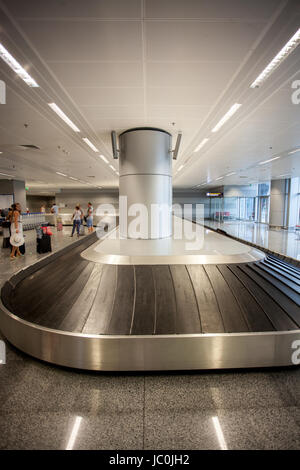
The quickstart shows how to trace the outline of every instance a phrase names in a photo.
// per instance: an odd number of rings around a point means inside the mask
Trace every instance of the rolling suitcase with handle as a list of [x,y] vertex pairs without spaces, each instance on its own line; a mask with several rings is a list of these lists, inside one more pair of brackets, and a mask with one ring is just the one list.
[[41,238],[37,238],[37,252],[41,254],[42,253],[52,252],[51,243],[51,239],[50,235],[44,234],[43,234]]

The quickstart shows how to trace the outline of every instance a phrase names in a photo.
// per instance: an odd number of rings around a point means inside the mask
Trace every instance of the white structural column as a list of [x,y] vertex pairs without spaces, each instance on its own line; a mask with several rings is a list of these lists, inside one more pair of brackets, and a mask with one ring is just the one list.
[[270,227],[286,227],[286,209],[287,199],[286,184],[286,180],[281,179],[279,180],[271,180],[270,203],[270,208],[269,223]]
[[119,182],[120,210],[120,237],[125,238],[137,238],[149,239],[166,238],[172,236],[172,168],[171,135],[163,130],[152,128],[137,128],[125,131],[119,137],[120,146],[119,163],[120,178]]

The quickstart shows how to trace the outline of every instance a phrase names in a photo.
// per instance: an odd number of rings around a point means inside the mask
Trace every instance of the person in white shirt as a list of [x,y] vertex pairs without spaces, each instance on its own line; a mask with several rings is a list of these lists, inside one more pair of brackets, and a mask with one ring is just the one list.
[[78,238],[80,235],[80,227],[83,215],[81,209],[80,211],[80,207],[77,205],[75,208],[75,212],[74,212],[72,217],[73,221],[73,226],[71,236],[72,238],[73,236],[76,228]]
[[51,209],[51,213],[55,214],[57,216],[59,212],[59,208],[57,204],[53,204]]

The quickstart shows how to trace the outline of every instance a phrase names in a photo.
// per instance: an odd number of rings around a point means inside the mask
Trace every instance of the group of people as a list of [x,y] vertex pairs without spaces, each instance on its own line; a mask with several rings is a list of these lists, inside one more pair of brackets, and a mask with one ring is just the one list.
[[22,221],[21,210],[21,205],[18,203],[14,203],[8,210],[7,214],[5,216],[5,221],[7,222],[10,235],[9,242],[11,246],[11,250],[10,259],[14,260],[18,257],[23,256],[24,252],[20,251],[21,247],[25,245],[23,233]]
[[[22,250],[22,246],[25,246],[23,231],[21,209],[21,205],[18,203],[14,203],[5,214],[5,219],[10,236],[9,243],[11,246],[11,252],[10,259],[13,260],[23,255],[25,250]],[[85,220],[89,233],[93,233],[93,206],[91,202],[89,202],[85,216],[79,204],[77,205],[72,216],[73,226],[71,236],[72,238],[76,229],[79,238],[80,232],[80,228]],[[52,213],[58,214],[58,207],[56,204]]]
[[72,216],[73,223],[72,234],[71,232],[71,237],[73,237],[75,230],[77,231],[77,235],[79,238],[80,232],[80,228],[84,221],[85,221],[88,228],[88,232],[91,233],[93,232],[93,206],[91,202],[89,202],[88,205],[86,215],[84,215],[84,213],[79,204],[75,206],[75,210]]

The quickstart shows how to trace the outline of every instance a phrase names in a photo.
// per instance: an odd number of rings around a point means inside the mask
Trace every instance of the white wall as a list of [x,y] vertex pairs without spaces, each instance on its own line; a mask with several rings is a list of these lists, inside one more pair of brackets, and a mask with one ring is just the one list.
[[75,206],[79,204],[84,211],[87,209],[88,202],[92,202],[95,211],[98,205],[103,204],[111,204],[118,209],[119,201],[119,194],[117,190],[115,191],[109,191],[89,192],[91,193],[81,191],[73,192],[62,192],[56,195],[56,204],[66,206],[60,208],[60,213],[69,213],[73,212]]

